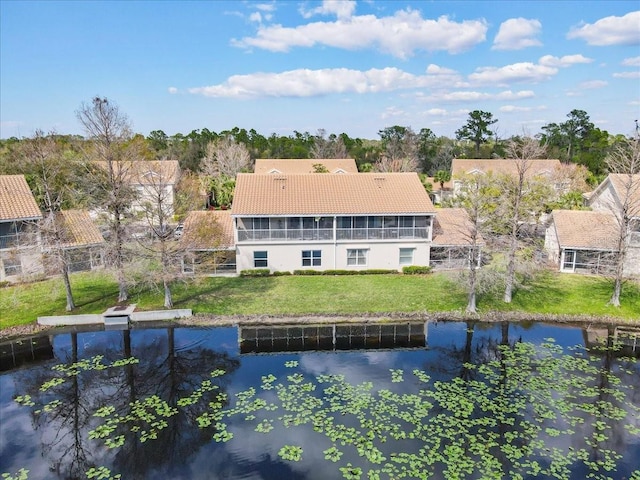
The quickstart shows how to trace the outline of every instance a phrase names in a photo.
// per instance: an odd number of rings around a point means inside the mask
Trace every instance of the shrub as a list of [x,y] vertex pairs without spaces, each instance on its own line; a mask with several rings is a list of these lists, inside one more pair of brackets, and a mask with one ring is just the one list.
[[308,270],[294,270],[293,274],[296,275],[308,275],[306,276],[313,275],[321,275],[326,274],[322,271],[321,271],[306,269]]
[[404,274],[411,275],[428,274],[432,272],[432,267],[428,266],[415,266],[411,265],[413,266],[406,266],[402,268],[403,275]]
[[274,276],[286,276],[291,275],[291,272],[287,271],[275,271],[271,274]]
[[249,269],[247,270],[242,270],[240,273],[241,276],[246,277],[262,277],[269,276],[271,273],[269,269]]

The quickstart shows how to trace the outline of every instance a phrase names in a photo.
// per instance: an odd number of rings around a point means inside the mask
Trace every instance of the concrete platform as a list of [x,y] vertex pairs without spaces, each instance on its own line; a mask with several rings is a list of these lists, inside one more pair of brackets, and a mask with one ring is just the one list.
[[52,326],[66,326],[83,325],[104,324],[106,328],[128,328],[129,322],[159,321],[166,320],[171,320],[192,317],[192,309],[175,309],[167,310],[135,312],[136,304],[124,306],[118,306],[110,308],[102,314],[61,315],[59,316],[46,316],[38,317],[37,322],[39,325]]

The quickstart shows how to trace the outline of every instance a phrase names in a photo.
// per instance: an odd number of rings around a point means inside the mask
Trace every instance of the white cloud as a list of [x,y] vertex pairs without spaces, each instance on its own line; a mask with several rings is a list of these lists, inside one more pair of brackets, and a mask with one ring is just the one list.
[[172,94],[176,94],[178,91],[179,90],[175,87],[169,87],[168,89],[168,93]]
[[640,78],[640,71],[635,71],[633,72],[628,72],[614,73],[613,76],[615,78],[632,79],[636,79]]
[[433,116],[446,116],[448,112],[444,109],[433,108],[428,110],[427,109],[426,113]]
[[454,71],[432,65],[426,70],[437,71],[435,75],[429,74],[418,76],[395,68],[373,69],[362,71],[343,68],[314,70],[300,69],[276,73],[257,73],[245,75],[235,75],[228,78],[224,83],[210,86],[190,88],[189,93],[213,97],[251,98],[264,97],[308,97],[339,93],[374,93],[416,88],[453,87],[457,85],[460,79]]
[[537,83],[548,80],[559,72],[557,68],[544,65],[539,65],[529,62],[522,62],[500,67],[482,67],[477,69],[475,73],[469,75],[469,80],[477,84],[484,85],[504,85],[513,82],[518,82]]
[[608,84],[608,82],[600,80],[595,80],[591,81],[586,81],[579,84],[578,87],[582,89],[597,89],[606,87]]
[[406,117],[406,112],[396,107],[387,107],[380,117],[382,119],[395,118],[402,117]]
[[517,50],[534,46],[541,46],[542,44],[536,37],[540,32],[542,27],[540,21],[533,19],[527,19],[519,17],[507,20],[501,24],[497,35],[496,35],[492,49],[497,50]]
[[592,63],[594,60],[579,54],[574,55],[568,55],[561,57],[557,57],[550,55],[546,55],[540,58],[538,62],[541,65],[552,67],[566,67],[577,64],[583,64]]
[[445,93],[438,93],[437,95],[425,96],[420,100],[431,102],[457,102],[480,101],[487,101],[491,100],[508,101],[521,100],[535,97],[534,91],[528,90],[513,92],[511,90],[507,90],[497,93],[491,93],[472,91],[460,91]]
[[485,20],[473,20],[456,22],[443,15],[436,20],[422,18],[418,11],[410,10],[399,10],[392,16],[379,18],[373,15],[353,16],[345,20],[341,19],[334,22],[315,22],[292,28],[279,25],[264,26],[259,28],[256,36],[231,41],[232,45],[243,48],[253,47],[273,51],[285,52],[294,47],[310,47],[321,45],[350,50],[377,48],[384,52],[400,58],[412,57],[416,50],[435,51],[446,51],[453,54],[463,52],[484,41],[487,28]]
[[249,19],[252,22],[258,23],[262,23],[262,16],[261,12],[254,12],[250,14]]
[[622,63],[623,66],[640,66],[640,56],[636,57],[633,57],[624,59]]
[[322,4],[318,7],[309,10],[305,10],[304,7],[300,9],[301,15],[305,18],[309,18],[315,15],[335,15],[340,20],[349,19],[355,11],[356,3],[354,0],[323,0]]
[[640,11],[633,11],[621,17],[613,16],[606,17],[599,20],[592,24],[584,24],[580,26],[572,28],[566,36],[570,39],[581,39],[594,46],[629,45],[633,45],[640,44],[640,16]]

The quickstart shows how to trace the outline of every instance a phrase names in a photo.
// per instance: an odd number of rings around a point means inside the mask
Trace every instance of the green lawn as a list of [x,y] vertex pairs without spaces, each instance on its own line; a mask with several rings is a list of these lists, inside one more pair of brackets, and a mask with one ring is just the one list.
[[[342,276],[304,276],[205,278],[175,284],[173,288],[175,308],[192,308],[195,313],[210,313],[220,315],[341,314],[405,312],[443,312],[464,310],[466,303],[464,286],[454,273],[437,273],[425,276],[382,275]],[[536,313],[576,315],[582,314],[615,316],[624,319],[640,319],[640,287],[635,283],[625,283],[620,309],[607,305],[611,292],[611,282],[602,278],[546,273],[516,292],[510,305],[504,304],[501,300],[487,295],[478,297],[479,312],[498,311],[515,311]],[[62,280],[52,279],[43,282],[0,288],[0,328],[35,322],[38,316],[65,314],[65,296]],[[77,309],[73,313],[101,313],[116,303],[118,289],[115,281],[104,273],[79,273],[71,276]],[[136,303],[139,309],[162,309],[163,299],[161,291],[132,291],[130,303]]]

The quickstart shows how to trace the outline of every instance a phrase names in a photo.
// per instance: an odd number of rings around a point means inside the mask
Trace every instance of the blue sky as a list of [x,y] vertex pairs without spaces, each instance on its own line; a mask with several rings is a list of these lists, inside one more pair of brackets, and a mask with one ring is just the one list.
[[585,110],[598,128],[629,135],[640,116],[640,3],[636,1],[372,1],[89,1],[32,1],[0,0],[0,138],[31,136],[36,129],[64,134],[84,134],[74,112],[96,95],[112,99],[129,118],[135,132],[145,134],[159,129],[170,135],[205,128],[217,132],[235,127],[255,129],[263,135],[308,132],[346,133],[352,137],[377,139],[379,130],[395,125],[432,129],[436,135],[453,136],[474,109],[492,112],[500,137],[523,133],[537,134],[543,124],[565,121],[571,109]]

